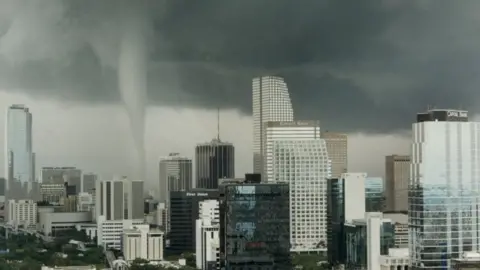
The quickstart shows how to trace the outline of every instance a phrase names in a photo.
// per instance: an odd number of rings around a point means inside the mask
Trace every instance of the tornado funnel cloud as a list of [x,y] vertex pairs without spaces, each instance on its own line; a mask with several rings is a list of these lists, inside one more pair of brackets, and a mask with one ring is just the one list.
[[125,18],[123,32],[120,44],[120,51],[118,65],[118,77],[119,87],[122,99],[129,118],[132,137],[136,151],[136,176],[138,179],[145,180],[145,147],[144,142],[146,98],[147,81],[146,58],[146,45],[145,22],[140,14],[134,14]]

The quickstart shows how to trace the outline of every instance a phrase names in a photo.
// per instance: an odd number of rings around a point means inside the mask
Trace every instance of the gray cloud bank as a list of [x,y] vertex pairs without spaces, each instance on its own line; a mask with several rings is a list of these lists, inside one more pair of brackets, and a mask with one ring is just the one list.
[[178,0],[0,0],[0,89],[14,91],[22,90],[39,97],[93,103],[118,102],[120,98],[117,83],[117,65],[120,29],[128,10],[139,9],[148,20],[148,100],[154,105],[182,107],[235,108],[245,113],[251,112],[251,77],[264,74],[275,74],[286,77],[298,118],[319,118],[329,130],[389,132],[409,127],[417,111],[425,109],[429,105],[466,108],[478,114],[480,51],[480,20],[476,13],[480,7],[479,0],[452,1],[448,0],[301,0],[206,0],[200,1]]

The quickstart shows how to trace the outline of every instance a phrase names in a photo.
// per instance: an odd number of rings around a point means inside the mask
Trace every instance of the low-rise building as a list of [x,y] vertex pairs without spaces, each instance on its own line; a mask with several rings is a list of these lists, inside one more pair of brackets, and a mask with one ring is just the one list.
[[388,251],[388,255],[381,255],[380,258],[380,269],[383,270],[397,269],[400,270],[407,270],[409,265],[409,253],[408,248],[390,248]]
[[39,214],[39,219],[38,230],[42,232],[45,236],[55,236],[58,231],[66,230],[76,228],[77,225],[82,224],[90,223],[92,221],[91,216],[89,212],[43,212]]
[[163,260],[163,232],[156,230],[150,230],[149,225],[137,225],[132,228],[124,230],[123,237],[123,253],[126,261],[131,262],[137,258],[144,259],[150,261],[159,261]]
[[97,216],[97,245],[102,246],[107,248],[111,248],[121,250],[122,246],[122,239],[124,230],[129,229],[135,226],[140,225],[144,225],[144,219],[138,219],[134,220],[130,219],[116,220],[106,220],[105,216]]
[[461,257],[462,258],[456,259],[452,259],[451,264],[451,269],[456,270],[469,270],[480,269],[480,253],[476,252],[464,252]]

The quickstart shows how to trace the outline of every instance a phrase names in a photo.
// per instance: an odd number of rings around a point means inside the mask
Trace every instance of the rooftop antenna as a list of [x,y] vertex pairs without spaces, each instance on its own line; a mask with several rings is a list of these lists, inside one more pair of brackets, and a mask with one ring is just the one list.
[[217,140],[220,141],[220,109],[221,108],[217,107]]

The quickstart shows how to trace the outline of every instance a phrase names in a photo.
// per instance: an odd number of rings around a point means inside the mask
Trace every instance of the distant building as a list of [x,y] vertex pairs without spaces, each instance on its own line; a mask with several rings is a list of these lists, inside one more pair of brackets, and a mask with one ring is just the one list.
[[56,205],[60,204],[61,197],[62,198],[66,196],[67,196],[65,185],[63,183],[61,184],[41,184],[40,187],[40,194],[41,200]]
[[5,177],[7,180],[7,190],[9,182],[15,179],[22,183],[35,181],[35,155],[32,150],[32,115],[27,107],[23,105],[12,105],[7,108],[5,126],[5,163]]
[[151,230],[148,225],[136,225],[131,228],[123,230],[123,234],[122,249],[124,257],[127,262],[132,262],[136,259],[142,259],[150,261],[163,261],[163,232],[156,230]]
[[74,167],[42,167],[41,174],[42,184],[61,184],[68,183],[69,186],[75,186],[75,190],[76,194],[80,193],[82,190],[82,171]]
[[83,193],[78,194],[77,199],[77,210],[81,212],[89,212],[93,211],[95,207],[95,202],[94,204],[93,196],[90,194],[85,192],[81,192]]
[[385,212],[382,216],[386,219],[390,219],[394,225],[395,243],[395,248],[404,248],[402,249],[408,248],[408,215],[403,213],[389,213]]
[[104,216],[106,220],[120,220],[124,219],[143,220],[144,216],[144,204],[143,195],[144,183],[140,180],[130,180],[126,178],[120,178],[122,179],[106,180],[97,181],[95,190],[96,192],[96,209],[95,211],[97,216]]
[[342,133],[338,133],[326,131],[327,132],[322,132],[321,137],[325,140],[329,157],[331,161],[332,178],[340,178],[342,174],[347,172],[348,168],[348,138],[347,134]]
[[195,150],[196,172],[196,188],[213,189],[218,189],[219,179],[226,178],[233,178],[235,175],[235,149],[232,143],[223,142],[219,139],[213,139],[211,142],[197,145]]
[[218,199],[218,190],[208,189],[193,189],[189,191],[174,191],[170,192],[170,205],[169,209],[170,221],[170,226],[169,237],[170,245],[169,250],[173,253],[179,254],[190,251],[190,252],[194,252],[196,247],[195,241],[196,221],[199,215],[199,202],[206,200]]
[[385,187],[386,210],[391,211],[407,211],[408,207],[408,188],[410,176],[410,156],[404,155],[392,155],[386,156]]
[[219,233],[220,243],[220,267],[227,269],[246,269],[252,268],[292,270],[290,251],[289,185],[285,183],[266,184],[262,183],[237,183],[233,182],[223,182],[220,188],[220,229]]
[[192,177],[193,173],[192,168],[192,159],[190,158],[180,156],[178,153],[170,153],[168,157],[161,158],[159,165],[159,184],[160,200],[167,202],[169,201],[169,195],[170,191],[175,191],[190,190],[192,187],[193,181]]
[[86,174],[83,174],[82,192],[85,192],[90,194],[94,194],[95,192],[95,187],[97,179],[98,178],[96,174],[90,173]]
[[365,181],[365,195],[366,203],[365,201],[366,212],[383,212],[385,209],[385,205],[384,188],[383,179],[379,177],[368,177]]
[[272,76],[264,76],[262,77],[257,77],[252,79],[252,84],[253,134],[253,155],[254,173],[258,173],[262,174],[264,171],[263,164],[264,160],[265,144],[266,140],[265,135],[265,123],[272,121],[294,121],[294,113],[287,85],[285,81],[282,77]]
[[32,200],[20,200],[16,201],[11,199],[8,203],[8,215],[7,222],[15,226],[26,228],[35,228],[37,221],[37,204]]
[[1,178],[0,176],[0,203],[4,202],[6,201],[5,196],[6,196],[7,180],[5,178]]

